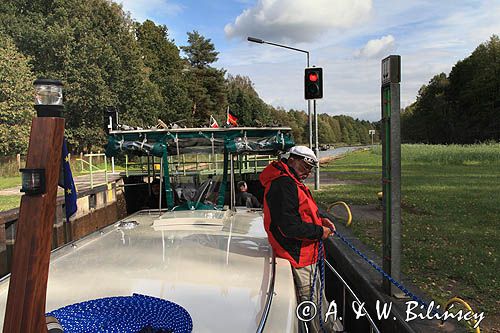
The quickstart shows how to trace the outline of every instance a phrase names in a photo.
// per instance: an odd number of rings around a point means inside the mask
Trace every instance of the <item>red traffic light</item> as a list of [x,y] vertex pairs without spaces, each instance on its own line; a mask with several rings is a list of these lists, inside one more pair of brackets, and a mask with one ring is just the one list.
[[323,82],[322,68],[317,67],[305,68],[304,79],[304,95],[306,100],[315,99],[321,99],[323,96]]
[[310,73],[309,76],[309,81],[314,82],[316,82],[318,80],[318,76],[317,73]]

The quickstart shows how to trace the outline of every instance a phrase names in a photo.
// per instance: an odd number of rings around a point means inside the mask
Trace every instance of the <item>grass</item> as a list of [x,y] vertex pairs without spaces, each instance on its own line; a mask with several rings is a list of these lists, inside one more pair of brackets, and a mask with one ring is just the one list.
[[21,178],[18,174],[18,176],[4,177],[0,177],[0,190],[16,187],[21,185]]
[[7,195],[5,196],[0,196],[0,211],[8,210],[14,208],[19,207],[20,203],[21,196],[17,195]]
[[[500,249],[499,235],[500,215],[500,144],[457,146],[402,145],[402,239],[403,249],[402,270],[423,290],[427,292],[437,301],[443,303],[456,294],[470,301],[476,310],[485,312],[485,325],[491,318],[497,325],[500,312],[497,296],[500,290],[498,254]],[[377,204],[376,192],[381,191],[381,154],[380,147],[370,151],[352,153],[343,158],[329,163],[324,169],[338,173],[335,178],[363,180],[362,184],[332,186],[315,193],[317,201],[325,203],[342,199],[356,205]],[[354,233],[381,254],[381,222],[362,222],[354,226]]]

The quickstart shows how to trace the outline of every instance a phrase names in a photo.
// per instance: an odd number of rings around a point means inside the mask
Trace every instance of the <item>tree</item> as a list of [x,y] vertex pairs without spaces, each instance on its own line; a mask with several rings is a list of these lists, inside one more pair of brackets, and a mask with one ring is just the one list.
[[239,75],[233,76],[229,74],[226,81],[227,89],[228,103],[231,110],[236,113],[239,119],[239,124],[242,126],[257,126],[260,124],[265,124],[270,122],[271,120],[267,105],[260,99],[251,82],[250,78]]
[[200,68],[204,68],[208,66],[218,60],[217,56],[219,53],[215,51],[215,47],[211,40],[212,39],[207,39],[195,30],[192,32],[187,32],[189,45],[185,46],[181,46],[181,50],[186,54],[189,62],[192,67]]
[[94,145],[102,145],[105,141],[103,126],[103,110],[110,105],[119,107],[122,119],[134,125],[154,125],[158,114],[164,107],[157,87],[149,80],[133,30],[133,23],[118,4],[104,0],[69,0],[53,1],[31,0],[16,0],[8,3],[0,2],[0,23],[5,32],[11,36],[22,53],[30,57],[34,72],[37,77],[57,78],[63,81],[65,92],[65,113],[69,145],[77,150],[89,149]]
[[330,117],[326,114],[320,114],[318,117],[318,139],[320,144],[330,144],[334,142],[335,142],[335,137],[329,121]]
[[184,63],[179,54],[179,50],[172,40],[169,39],[167,26],[161,25],[156,25],[151,20],[146,20],[141,24],[136,22],[136,35],[138,43],[141,49],[142,56],[144,63],[149,69],[149,80],[159,87],[165,108],[160,110],[159,117],[164,120],[175,121],[188,118],[192,103],[188,95],[188,83],[183,73]]
[[185,74],[186,81],[189,87],[188,95],[192,102],[191,109],[191,116],[192,120],[190,125],[202,125],[207,123],[210,115],[219,113],[227,107],[227,95],[225,81],[224,77],[226,72],[224,69],[217,69],[210,66],[217,58],[218,52],[215,51],[215,47],[211,41],[200,35],[196,30],[188,34],[188,46],[181,46],[181,48],[187,56],[187,60],[191,67],[186,69]]
[[455,125],[453,134],[455,142],[471,143],[493,139],[500,140],[500,121],[498,115],[500,111],[500,39],[498,35],[493,35],[488,42],[479,45],[470,56],[456,64],[452,69],[449,77],[450,85],[447,97],[452,106],[451,115],[452,121]]
[[29,137],[30,121],[34,114],[33,109],[33,85],[34,77],[29,64],[29,59],[20,53],[16,47],[12,39],[4,34],[0,33],[0,155],[12,155],[18,153],[25,153],[27,149]]
[[422,134],[421,140],[428,143],[442,143],[448,141],[449,133],[449,127],[447,122],[449,107],[446,97],[446,90],[449,84],[448,78],[445,73],[440,73],[432,78],[427,86],[422,87],[419,91],[418,102],[413,113],[414,117],[420,119],[414,123],[417,131]]
[[494,34],[489,41],[478,46],[469,57],[457,62],[451,71],[448,77],[443,73],[436,75],[425,85],[420,89],[415,103],[402,112],[402,139],[411,142],[442,143],[473,143],[478,141],[495,140],[500,139],[500,88],[500,38]]

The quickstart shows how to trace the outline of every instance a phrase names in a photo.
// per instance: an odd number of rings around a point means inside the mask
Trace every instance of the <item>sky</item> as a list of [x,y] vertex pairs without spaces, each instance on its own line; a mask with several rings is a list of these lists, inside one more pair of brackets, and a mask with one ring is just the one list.
[[493,34],[500,34],[500,0],[309,0],[115,0],[139,22],[149,19],[168,28],[169,36],[179,46],[187,44],[187,33],[196,30],[206,38],[210,38],[219,54],[215,67],[226,69],[229,74],[248,76],[254,84],[255,90],[266,103],[287,109],[307,110],[307,103],[304,99],[303,84],[304,69],[307,64],[306,54],[266,44],[251,43],[246,40],[248,36],[308,51],[310,55],[310,65],[323,68],[324,86],[323,99],[317,101],[317,112],[333,115],[347,115],[355,118],[373,121],[380,121],[380,72],[381,60],[389,55],[396,54],[401,56],[401,106],[406,107],[415,101],[419,89],[435,75],[444,72],[448,74],[456,62],[467,57],[480,44],[488,41]]

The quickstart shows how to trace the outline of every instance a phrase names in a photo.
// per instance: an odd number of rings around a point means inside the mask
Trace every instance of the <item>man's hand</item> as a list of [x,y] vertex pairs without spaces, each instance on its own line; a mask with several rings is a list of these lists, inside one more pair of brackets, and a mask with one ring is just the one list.
[[323,233],[321,239],[323,239],[323,240],[329,237],[333,232],[330,228],[323,226],[322,225],[323,231]]
[[332,231],[332,232],[336,230],[335,226],[331,221],[331,220],[325,217],[323,217],[322,219],[321,217],[322,225],[324,226],[331,229]]

